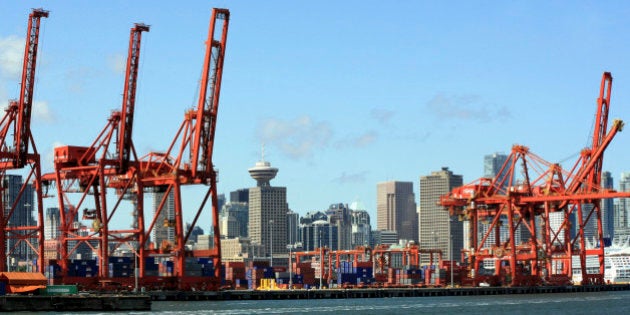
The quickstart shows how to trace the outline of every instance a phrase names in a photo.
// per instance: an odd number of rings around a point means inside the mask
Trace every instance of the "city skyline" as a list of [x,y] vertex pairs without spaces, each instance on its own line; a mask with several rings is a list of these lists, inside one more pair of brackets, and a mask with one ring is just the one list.
[[[33,136],[42,155],[43,173],[52,171],[52,148],[58,144],[88,145],[113,110],[119,108],[128,31],[135,21],[151,24],[151,32],[145,34],[140,68],[134,140],[138,154],[165,149],[186,109],[194,103],[210,7],[228,7],[232,14],[217,128],[214,163],[219,171],[219,193],[252,186],[246,170],[258,159],[261,142],[267,145],[267,158],[282,169],[275,184],[286,187],[289,208],[299,213],[326,208],[330,203],[362,201],[372,218],[376,218],[375,183],[391,180],[416,182],[416,177],[446,166],[469,182],[483,175],[480,161],[488,152],[508,152],[514,143],[523,144],[548,161],[572,163],[590,134],[601,72],[613,72],[611,118],[630,120],[630,93],[627,35],[617,31],[628,28],[628,3],[575,4],[569,7],[560,3],[505,3],[486,5],[463,2],[453,4],[405,2],[387,6],[375,1],[293,3],[199,2],[185,6],[144,2],[75,3],[34,1],[0,3],[1,12],[9,12],[0,22],[0,102],[15,98],[26,19],[31,7],[41,6],[52,12],[42,24],[41,53],[35,90]],[[604,167],[616,179],[630,168],[627,162],[630,137],[621,132],[607,150]],[[183,191],[186,200],[198,200],[200,193],[194,187]],[[87,24],[84,12],[93,12]],[[373,44],[377,39],[385,41],[384,46]],[[209,213],[202,221],[210,222]]]

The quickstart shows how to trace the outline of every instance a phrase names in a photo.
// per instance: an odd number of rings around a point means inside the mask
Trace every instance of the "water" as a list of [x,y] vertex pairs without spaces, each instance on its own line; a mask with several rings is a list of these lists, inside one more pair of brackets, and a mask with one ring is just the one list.
[[[349,314],[357,315],[370,314],[384,315],[389,314],[456,314],[460,315],[479,314],[487,315],[498,314],[532,314],[536,315],[553,314],[630,314],[630,291],[620,291],[616,292],[568,293],[514,295],[447,297],[383,298],[339,299],[304,300],[269,300],[247,301],[153,301],[151,312],[141,312],[115,313],[136,315],[161,314],[193,315],[202,314]],[[109,315],[113,312],[50,312],[46,314],[96,314]],[[43,313],[29,312],[21,312],[26,315]]]
[[[630,314],[630,291],[613,292],[572,293],[482,296],[448,297],[385,298],[342,299],[306,300],[274,300],[252,301],[209,301],[171,302],[165,301],[153,302],[152,313],[173,314],[316,314],[460,314],[537,314]],[[131,314],[146,314],[141,311]]]

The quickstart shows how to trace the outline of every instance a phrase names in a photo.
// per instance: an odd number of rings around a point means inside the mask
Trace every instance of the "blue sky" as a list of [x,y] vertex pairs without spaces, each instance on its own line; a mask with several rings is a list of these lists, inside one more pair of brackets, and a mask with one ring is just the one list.
[[[513,144],[528,145],[533,152],[551,162],[573,159],[589,143],[602,72],[611,71],[614,77],[610,117],[630,121],[630,33],[630,5],[623,1],[244,1],[194,1],[180,2],[128,1],[2,1],[0,11],[0,101],[19,96],[19,70],[28,14],[34,6],[50,10],[50,18],[42,20],[33,130],[46,172],[52,170],[51,149],[57,144],[90,145],[112,111],[120,107],[129,30],[136,21],[151,25],[151,32],[144,34],[134,128],[134,142],[139,155],[167,148],[187,109],[195,105],[211,7],[230,8],[231,16],[215,146],[215,163],[219,170],[219,193],[256,185],[246,171],[260,158],[261,144],[265,143],[266,159],[281,170],[271,184],[288,187],[289,208],[300,213],[327,208],[331,203],[362,201],[376,225],[376,183],[388,180],[413,181],[417,199],[419,177],[446,166],[469,182],[483,175],[483,155],[495,152],[509,153]],[[603,168],[612,172],[616,182],[623,171],[629,171],[630,136],[622,131],[608,148]],[[200,198],[198,189],[187,188],[188,201]]]

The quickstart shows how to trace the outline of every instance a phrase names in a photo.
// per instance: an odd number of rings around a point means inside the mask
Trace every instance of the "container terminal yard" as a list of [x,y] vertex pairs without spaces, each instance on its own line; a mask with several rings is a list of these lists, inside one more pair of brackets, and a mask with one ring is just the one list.
[[[522,145],[514,145],[498,177],[480,179],[452,190],[438,201],[453,219],[467,222],[471,246],[454,255],[457,259],[443,260],[443,251],[413,243],[357,248],[353,250],[332,250],[322,245],[311,251],[294,251],[279,258],[276,264],[264,258],[245,262],[222,262],[217,191],[217,174],[213,162],[213,151],[230,14],[228,9],[212,9],[196,109],[186,111],[177,132],[164,151],[137,154],[132,135],[136,91],[142,35],[151,27],[138,23],[131,28],[121,108],[105,120],[105,127],[90,144],[58,146],[54,151],[54,172],[41,174],[41,162],[31,124],[40,21],[49,16],[48,10],[34,9],[29,15],[19,99],[10,102],[0,126],[2,147],[0,169],[3,177],[11,170],[26,170],[28,174],[21,193],[31,184],[35,191],[37,220],[35,226],[9,226],[18,203],[0,205],[8,210],[0,213],[0,293],[6,294],[0,305],[5,310],[20,310],[20,294],[34,294],[47,297],[45,304],[60,305],[88,302],[49,302],[52,295],[76,296],[85,291],[110,300],[105,294],[137,292],[156,300],[173,299],[281,299],[468,295],[629,290],[630,264],[625,244],[606,248],[602,228],[602,199],[630,197],[630,193],[601,188],[604,151],[623,128],[622,120],[608,120],[613,78],[610,72],[603,73],[595,114],[595,124],[589,147],[583,149],[574,166],[568,170],[544,160]],[[197,250],[186,247],[192,232],[184,228],[181,187],[189,185],[207,186],[205,194],[190,225],[195,227],[202,211],[212,211],[212,249]],[[60,213],[60,234],[56,259],[45,259],[43,197],[56,198]],[[7,263],[18,243],[25,243],[35,250],[35,271],[28,273],[8,272]],[[174,227],[176,241],[154,246],[149,241],[152,231],[161,223]],[[134,228],[123,230],[109,225],[125,206],[133,209]],[[174,195],[175,217],[166,223],[157,218],[166,206],[168,194]],[[163,192],[157,211],[151,214],[145,211],[146,197],[150,192]],[[95,259],[71,259],[80,244],[87,244],[93,251]],[[597,227],[596,242],[587,242],[583,227],[594,223]],[[531,236],[528,242],[516,243],[515,231],[521,227]],[[556,230],[550,219],[553,213],[561,213],[564,219]],[[107,301],[99,309],[134,309]],[[128,256],[113,254],[120,247],[131,248]],[[79,219],[93,223],[87,229],[75,224]],[[138,300],[138,309],[147,309],[147,298]],[[485,234],[477,231],[481,223],[490,225]],[[507,238],[501,239],[500,227],[507,227]],[[579,231],[575,237],[569,236],[573,224]],[[23,309],[43,309],[47,307],[28,306]],[[490,243],[489,235],[495,231],[497,236]],[[578,223],[568,219],[577,213]]]

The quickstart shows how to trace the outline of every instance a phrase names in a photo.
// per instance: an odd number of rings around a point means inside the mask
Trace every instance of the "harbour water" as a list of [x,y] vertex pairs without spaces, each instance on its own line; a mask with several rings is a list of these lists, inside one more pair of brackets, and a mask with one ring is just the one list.
[[[630,314],[630,291],[610,292],[535,294],[513,295],[440,297],[394,298],[332,299],[310,300],[267,300],[245,301],[202,301],[186,302],[154,301],[151,313],[174,314],[311,314],[465,314],[572,314]],[[146,314],[143,312],[135,312],[132,314]]]

